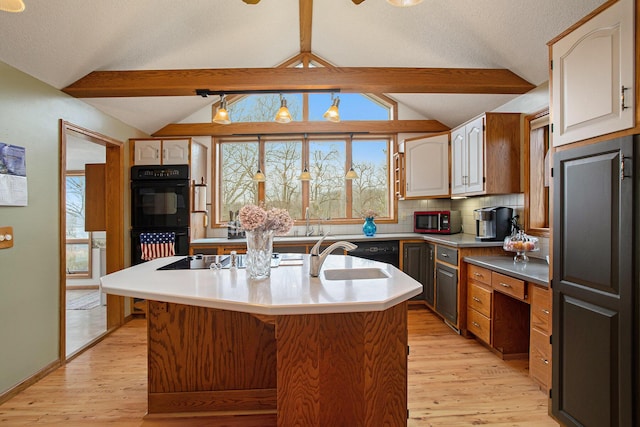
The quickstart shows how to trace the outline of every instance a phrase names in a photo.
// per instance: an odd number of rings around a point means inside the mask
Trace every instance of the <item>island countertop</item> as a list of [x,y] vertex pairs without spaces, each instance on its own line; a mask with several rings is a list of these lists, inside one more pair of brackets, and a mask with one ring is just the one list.
[[[388,264],[355,257],[329,254],[318,277],[310,277],[309,272],[309,255],[303,254],[301,265],[283,265],[271,269],[271,277],[259,280],[247,278],[245,269],[235,269],[157,270],[159,268],[184,258],[180,256],[155,259],[105,276],[101,278],[103,292],[111,294],[175,303],[257,314],[274,315],[286,315],[382,311],[421,293],[422,285],[398,269]],[[389,278],[351,280],[326,280],[323,271],[331,269],[353,269],[358,268],[379,268],[388,274]]]

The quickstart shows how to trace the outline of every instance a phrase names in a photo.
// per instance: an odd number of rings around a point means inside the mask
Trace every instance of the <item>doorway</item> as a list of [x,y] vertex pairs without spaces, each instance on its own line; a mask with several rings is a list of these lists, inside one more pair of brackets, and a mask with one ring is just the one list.
[[110,331],[124,322],[123,298],[105,295],[101,292],[99,278],[107,273],[121,269],[124,265],[123,206],[123,196],[124,146],[121,142],[61,120],[61,151],[60,228],[61,232],[60,317],[60,357],[63,362],[73,357],[100,340]]

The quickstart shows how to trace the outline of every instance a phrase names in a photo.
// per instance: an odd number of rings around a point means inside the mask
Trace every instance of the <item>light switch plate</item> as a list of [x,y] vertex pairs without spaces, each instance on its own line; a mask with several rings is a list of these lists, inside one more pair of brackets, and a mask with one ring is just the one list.
[[8,248],[13,247],[14,237],[13,228],[9,226],[5,227],[0,227],[0,249],[4,249]]

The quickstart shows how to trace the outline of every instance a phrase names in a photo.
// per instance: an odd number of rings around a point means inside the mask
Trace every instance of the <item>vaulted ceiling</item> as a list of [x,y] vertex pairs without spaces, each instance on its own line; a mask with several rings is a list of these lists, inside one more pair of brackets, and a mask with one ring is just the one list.
[[[548,49],[546,43],[606,0],[490,0],[426,0],[411,8],[392,7],[384,0],[367,0],[358,5],[349,0],[263,0],[252,6],[240,0],[100,0],[25,0],[27,10],[18,14],[0,12],[0,60],[78,98],[148,133],[182,121],[201,121],[203,109],[218,99],[195,96],[195,89],[255,85],[283,88],[287,83],[298,88],[316,86],[342,87],[344,91],[384,92],[405,106],[406,118],[438,120],[451,128],[478,114],[496,108],[525,91],[548,80]],[[312,54],[339,68],[335,71],[315,70],[315,76],[285,69],[275,75],[271,69],[303,52]],[[116,73],[112,71],[155,71],[151,73]]]

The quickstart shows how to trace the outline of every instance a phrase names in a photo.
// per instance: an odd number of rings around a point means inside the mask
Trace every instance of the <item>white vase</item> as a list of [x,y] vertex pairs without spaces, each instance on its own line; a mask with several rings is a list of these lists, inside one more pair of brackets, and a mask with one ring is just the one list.
[[273,241],[274,232],[271,230],[255,230],[253,231],[246,231],[247,249],[245,262],[247,274],[250,278],[265,278],[270,276]]

